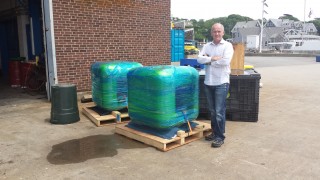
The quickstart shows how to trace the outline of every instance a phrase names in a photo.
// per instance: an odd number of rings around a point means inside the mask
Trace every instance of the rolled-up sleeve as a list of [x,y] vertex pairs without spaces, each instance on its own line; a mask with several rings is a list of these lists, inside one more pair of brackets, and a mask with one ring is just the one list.
[[212,65],[223,66],[228,66],[230,63],[234,52],[232,44],[228,43],[230,44],[227,44],[227,46],[224,50],[223,54],[222,59],[221,59],[217,61],[213,61],[212,64]]
[[207,45],[205,45],[200,52],[197,59],[197,62],[201,64],[206,64],[211,62],[211,57],[205,56],[207,55],[206,51],[207,47]]
[[197,59],[198,63],[202,64],[206,64],[211,62],[211,57],[204,56],[200,56],[200,54]]

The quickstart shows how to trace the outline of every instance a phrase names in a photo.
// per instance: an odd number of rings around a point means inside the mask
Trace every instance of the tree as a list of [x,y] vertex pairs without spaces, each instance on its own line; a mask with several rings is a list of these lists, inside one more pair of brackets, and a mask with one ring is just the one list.
[[199,22],[193,19],[190,21],[192,21],[194,29],[195,35],[194,33],[195,40],[200,41],[202,41],[207,38],[206,37],[204,34],[206,34],[206,29],[204,27],[204,21],[203,19],[199,20]]
[[232,35],[231,31],[237,22],[244,21],[249,21],[254,20],[248,17],[235,14],[233,14],[226,17],[213,18],[205,21],[202,19],[198,21],[194,19],[190,20],[193,24],[193,25],[195,32],[195,40],[200,41],[202,42],[204,39],[210,41],[212,40],[211,31],[211,26],[215,23],[219,23],[223,24],[225,28],[225,32],[224,39],[227,39],[232,37]]
[[287,19],[295,21],[300,21],[298,18],[294,17],[290,14],[284,14],[284,15],[279,17],[278,19]]
[[225,28],[225,37],[224,37],[225,39],[232,38],[232,32],[231,32],[233,28],[237,22],[246,21],[250,21],[254,20],[248,17],[235,14],[232,14],[228,16],[225,23],[223,24]]

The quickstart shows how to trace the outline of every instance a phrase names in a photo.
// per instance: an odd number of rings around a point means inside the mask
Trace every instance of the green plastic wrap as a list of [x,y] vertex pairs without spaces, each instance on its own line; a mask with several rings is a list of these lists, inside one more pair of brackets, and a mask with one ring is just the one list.
[[163,129],[181,125],[187,121],[191,121],[197,118],[199,111],[198,99],[199,95],[198,83],[199,75],[197,70],[192,67],[182,66],[178,67],[172,66],[150,66],[146,67],[140,67],[129,71],[128,76],[128,106],[129,114],[132,123],[144,125],[154,128]]
[[120,61],[112,61],[108,62],[96,62],[91,65],[92,92],[92,99],[96,104],[98,106],[104,109],[109,110],[119,110],[127,107],[127,94],[128,90],[127,85],[127,75],[128,71],[134,68],[138,67],[142,67],[142,64],[136,62]]

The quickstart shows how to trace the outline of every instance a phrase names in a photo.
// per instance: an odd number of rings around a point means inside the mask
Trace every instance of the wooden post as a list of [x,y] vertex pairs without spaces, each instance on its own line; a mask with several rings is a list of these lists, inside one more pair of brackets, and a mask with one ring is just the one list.
[[245,47],[243,43],[239,43],[237,44],[233,44],[234,52],[231,62],[230,67],[231,65],[231,69],[237,69],[244,70],[244,57]]

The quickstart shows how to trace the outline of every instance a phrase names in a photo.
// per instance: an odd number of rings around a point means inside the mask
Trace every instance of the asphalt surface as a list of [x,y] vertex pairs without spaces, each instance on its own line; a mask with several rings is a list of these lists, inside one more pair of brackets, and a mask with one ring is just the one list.
[[[320,144],[318,140],[320,136],[320,117],[319,113],[320,105],[320,97],[319,93],[320,85],[320,63],[315,61],[315,57],[265,57],[251,56],[245,58],[245,64],[253,65],[260,74],[263,85],[260,90],[259,111],[259,122],[247,122],[227,121],[225,144],[220,148],[211,148],[210,143],[201,139],[166,152],[162,152],[152,147],[131,139],[115,134],[115,125],[96,127],[87,117],[80,113],[80,121],[72,124],[64,125],[54,125],[50,123],[50,117],[51,105],[43,95],[32,96],[20,90],[2,86],[0,92],[0,179],[40,179],[51,180],[62,179],[66,180],[73,179],[161,179],[258,179],[282,180],[291,179],[320,179]],[[83,104],[79,103],[80,112]]]

